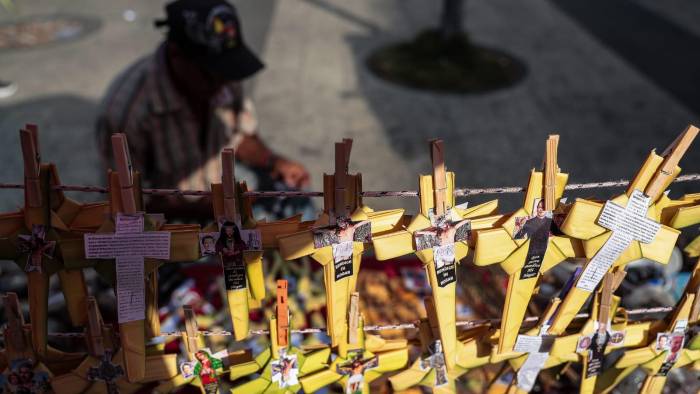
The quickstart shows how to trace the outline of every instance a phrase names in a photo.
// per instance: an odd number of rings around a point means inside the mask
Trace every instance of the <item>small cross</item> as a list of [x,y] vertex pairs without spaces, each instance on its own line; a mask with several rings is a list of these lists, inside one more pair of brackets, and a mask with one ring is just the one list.
[[144,232],[144,218],[143,214],[128,215],[119,213],[116,219],[116,232],[111,234],[85,234],[85,256],[90,259],[116,259],[116,281],[118,305],[118,320],[120,324],[131,321],[144,320],[145,314],[144,258],[150,258],[168,260],[170,256],[170,232],[162,232],[154,231]]
[[528,392],[534,387],[537,377],[544,366],[549,357],[549,353],[554,342],[554,337],[545,335],[546,328],[541,328],[540,335],[536,336],[519,335],[518,340],[515,345],[514,351],[519,352],[525,352],[529,354],[517,373],[517,387]]
[[436,340],[429,348],[429,356],[421,360],[420,368],[424,370],[431,368],[435,370],[434,386],[437,387],[444,385],[448,383],[447,370],[445,359],[440,340]]
[[118,394],[118,387],[115,381],[124,375],[124,369],[119,365],[112,363],[111,359],[112,357],[111,351],[105,351],[105,352],[100,363],[97,367],[92,367],[88,369],[87,376],[88,380],[94,381],[99,380],[105,382],[108,394]]
[[27,263],[25,267],[25,272],[42,272],[42,258],[45,257],[52,259],[56,244],[56,241],[46,241],[46,226],[42,225],[32,225],[32,235],[19,235],[19,247],[22,252],[28,254]]
[[336,371],[339,375],[348,376],[349,378],[346,387],[346,394],[353,394],[361,391],[364,380],[364,375],[367,370],[377,368],[379,364],[377,356],[372,357],[362,360],[362,352],[356,352],[351,354],[348,361],[336,366]]
[[646,217],[650,201],[650,198],[638,190],[634,190],[624,208],[608,200],[598,220],[598,224],[613,232],[610,237],[587,265],[577,282],[576,287],[592,292],[612,265],[634,240],[647,244],[652,242],[660,228],[660,224]]

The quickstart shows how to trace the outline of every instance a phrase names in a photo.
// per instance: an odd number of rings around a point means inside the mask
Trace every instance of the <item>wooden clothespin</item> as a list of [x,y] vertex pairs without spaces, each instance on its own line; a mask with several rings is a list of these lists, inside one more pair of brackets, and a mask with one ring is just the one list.
[[285,347],[288,345],[289,329],[289,318],[288,295],[288,281],[283,279],[277,281],[277,303],[276,312],[277,338],[278,346]]
[[334,189],[333,212],[329,214],[330,225],[334,225],[338,217],[347,216],[349,207],[346,197],[347,195],[347,187],[350,155],[353,141],[352,139],[343,139],[343,141],[335,144],[335,158]]
[[435,209],[435,216],[442,216],[447,210],[446,203],[447,199],[445,194],[447,189],[446,173],[444,160],[443,145],[443,141],[439,139],[430,140],[431,152],[431,158],[433,173],[434,205]]
[[554,316],[558,309],[562,301],[560,297],[554,297],[550,302],[545,310],[539,323],[540,326],[548,325]]
[[558,144],[559,140],[559,135],[550,135],[546,143],[546,152],[544,168],[544,192],[543,194],[546,211],[553,211],[556,207],[556,178],[558,170],[557,157]]
[[359,292],[352,292],[350,299],[350,305],[348,315],[348,345],[354,345],[359,342],[358,333],[358,329],[360,326],[359,298]]
[[199,333],[198,325],[196,320],[196,316],[193,310],[191,305],[184,305],[182,308],[184,316],[186,331],[182,334],[186,339],[185,344],[188,355],[191,361],[192,355],[198,351],[199,349],[198,341]]
[[31,352],[31,347],[25,338],[24,329],[25,323],[18,297],[16,293],[7,293],[3,298],[3,302],[5,310],[5,316],[7,321],[7,325],[4,331],[5,346],[10,350],[19,354]]
[[122,133],[116,133],[112,135],[112,148],[119,180],[120,193],[122,205],[122,212],[126,214],[135,214],[137,211],[133,188],[134,184],[133,171],[126,135]]
[[[676,168],[681,159],[684,155],[691,144],[698,134],[699,129],[693,125],[689,125],[685,130],[662,154],[664,158],[663,162],[652,179],[646,187],[645,194],[654,200],[663,193],[669,181],[675,174]],[[628,190],[629,194],[633,190]]]
[[25,202],[28,207],[36,208],[41,207],[42,203],[40,180],[40,156],[38,140],[38,129],[36,125],[31,124],[27,124],[24,129],[20,129],[20,138],[23,156],[25,185]]
[[237,209],[236,204],[234,160],[234,153],[233,149],[224,149],[221,154],[222,166],[222,185],[224,200],[224,213],[226,221],[235,222]]
[[103,329],[104,323],[95,298],[91,296],[87,298],[88,325],[86,329],[86,334],[88,349],[91,355],[100,359],[105,353],[105,342],[103,334]]

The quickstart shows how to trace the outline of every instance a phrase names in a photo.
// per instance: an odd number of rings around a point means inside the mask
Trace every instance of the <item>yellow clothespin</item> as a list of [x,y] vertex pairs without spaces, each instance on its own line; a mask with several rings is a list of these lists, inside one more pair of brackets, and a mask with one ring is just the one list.
[[554,211],[556,208],[557,199],[556,198],[556,180],[559,169],[557,163],[557,153],[558,149],[559,135],[550,135],[547,141],[546,148],[546,153],[544,169],[544,191],[545,211]]
[[236,222],[236,202],[235,198],[236,194],[235,192],[234,151],[231,149],[224,149],[221,154],[222,166],[222,185],[223,191],[224,213],[226,221]]
[[[678,173],[677,168],[681,158],[683,157],[690,145],[697,136],[699,129],[693,125],[689,125],[665,151],[661,155],[664,159],[663,163],[659,167],[651,180],[645,188],[644,193],[654,201],[662,194]],[[640,179],[635,179],[635,183],[631,184],[628,190],[628,194],[632,194],[633,188]],[[639,173],[638,177],[643,174]]]
[[122,212],[126,214],[134,214],[138,211],[134,194],[134,185],[133,168],[131,162],[126,135],[122,133],[118,133],[111,136],[114,159],[118,176],[118,185],[120,192]]
[[199,330],[195,314],[191,305],[184,305],[182,308],[185,324],[186,331],[181,334],[185,340],[183,341],[185,345],[189,360],[193,360],[193,356],[199,349]]

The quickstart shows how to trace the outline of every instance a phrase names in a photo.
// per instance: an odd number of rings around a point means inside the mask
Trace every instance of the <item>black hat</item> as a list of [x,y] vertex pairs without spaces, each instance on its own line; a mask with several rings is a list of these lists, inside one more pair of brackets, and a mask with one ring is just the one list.
[[244,43],[238,15],[233,5],[223,0],[177,0],[166,5],[167,20],[161,21],[156,21],[156,26],[169,26],[168,39],[177,44],[180,48],[213,73],[230,80],[241,80],[251,76],[263,68],[264,64],[258,58]]

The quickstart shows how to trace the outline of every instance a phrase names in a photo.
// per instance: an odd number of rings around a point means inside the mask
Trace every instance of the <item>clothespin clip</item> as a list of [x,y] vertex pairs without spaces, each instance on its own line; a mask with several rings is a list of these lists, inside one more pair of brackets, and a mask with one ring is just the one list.
[[42,206],[42,200],[40,182],[40,156],[38,140],[38,129],[36,125],[31,124],[27,124],[24,129],[20,129],[20,138],[23,156],[25,185],[25,202],[28,207],[36,208]]
[[234,153],[233,149],[224,149],[221,154],[222,166],[222,186],[224,199],[223,202],[225,219],[231,222],[235,222],[236,218],[236,203],[234,161]]
[[351,139],[343,139],[343,141],[335,144],[335,160],[334,185],[334,189],[333,212],[329,213],[329,221],[331,225],[335,225],[337,217],[348,216],[348,203],[346,200],[346,193],[348,178],[350,156],[353,140]]
[[288,281],[283,279],[277,281],[277,301],[276,312],[277,338],[278,346],[285,347],[288,345],[289,331],[289,318],[288,295]]
[[3,302],[5,310],[5,316],[7,321],[7,325],[3,333],[8,350],[11,349],[17,353],[23,353],[30,350],[31,347],[25,339],[24,329],[25,323],[18,297],[16,293],[7,293],[3,298]]
[[360,325],[359,298],[359,292],[352,292],[350,299],[350,303],[348,321],[348,345],[354,345],[359,342],[358,333],[358,329]]
[[199,331],[195,313],[194,312],[191,305],[184,305],[182,308],[184,316],[186,330],[183,334],[183,337],[187,339],[184,341],[186,348],[188,354],[191,360],[192,355],[198,351],[199,349],[198,341]]
[[126,135],[122,133],[114,133],[111,138],[114,157],[119,180],[120,193],[122,205],[122,212],[126,214],[135,214],[137,210],[133,189],[134,180],[133,175],[133,169],[128,146]]
[[544,192],[543,194],[546,211],[552,211],[556,209],[556,176],[558,171],[557,156],[558,145],[559,139],[559,135],[550,135],[546,143],[546,152],[544,168]]
[[446,195],[447,185],[443,149],[443,141],[439,139],[430,140],[431,152],[431,158],[433,173],[433,182],[435,215],[438,216],[444,215],[447,209],[446,204]]
[[103,329],[104,323],[95,298],[91,296],[87,298],[88,325],[86,329],[86,334],[88,349],[92,356],[100,358],[105,355],[105,343],[103,335]]
[[548,326],[551,324],[551,321],[555,315],[562,301],[560,297],[554,297],[550,302],[545,310],[539,323],[541,327]]
[[[665,188],[668,184],[670,179],[673,178],[678,164],[697,135],[699,130],[696,126],[689,125],[681,135],[660,155],[664,157],[664,161],[657,170],[655,175],[648,184],[644,193],[654,201],[659,196],[663,193]],[[628,190],[629,194],[633,190]]]

